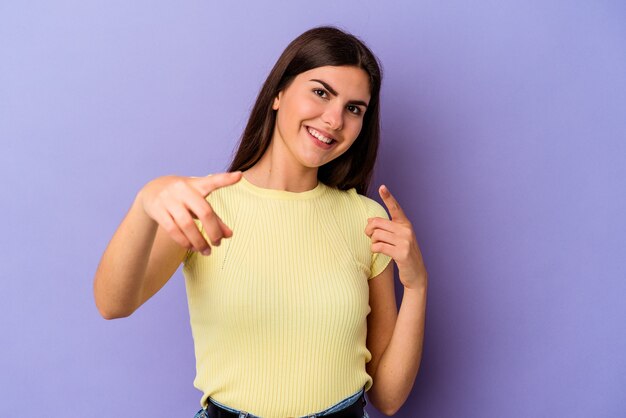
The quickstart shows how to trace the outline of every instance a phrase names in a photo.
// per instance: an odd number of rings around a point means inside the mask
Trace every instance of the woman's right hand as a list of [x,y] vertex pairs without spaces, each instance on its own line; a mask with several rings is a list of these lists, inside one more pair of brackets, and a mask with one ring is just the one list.
[[143,208],[146,214],[157,222],[169,235],[175,242],[189,250],[199,251],[205,255],[211,254],[211,248],[192,219],[199,219],[212,244],[218,247],[222,238],[231,238],[232,230],[220,219],[206,199],[206,196],[216,189],[237,183],[242,177],[242,171],[231,172],[214,174],[203,177],[186,177],[170,175],[156,178],[147,183],[138,193]]

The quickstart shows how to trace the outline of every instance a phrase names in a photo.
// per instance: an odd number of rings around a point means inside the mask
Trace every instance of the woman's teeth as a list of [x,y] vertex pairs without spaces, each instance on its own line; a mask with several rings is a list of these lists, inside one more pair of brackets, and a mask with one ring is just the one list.
[[312,128],[307,128],[307,129],[311,135],[312,135],[321,141],[325,143],[329,144],[334,141],[333,140],[322,135],[317,131]]

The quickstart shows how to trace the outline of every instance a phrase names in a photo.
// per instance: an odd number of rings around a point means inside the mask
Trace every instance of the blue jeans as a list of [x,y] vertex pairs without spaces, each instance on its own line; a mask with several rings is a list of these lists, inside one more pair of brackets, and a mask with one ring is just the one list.
[[[352,404],[358,400],[364,392],[364,387],[356,393],[352,395],[324,410],[313,414],[304,416],[303,418],[313,418],[322,417],[327,414],[335,412],[344,408]],[[261,418],[249,413],[248,413],[234,409],[220,403],[213,399],[208,400],[231,412],[239,413],[240,417],[255,418]],[[198,411],[194,417],[195,418],[210,418],[206,410],[203,408]],[[369,418],[368,413],[364,410],[364,418]]]

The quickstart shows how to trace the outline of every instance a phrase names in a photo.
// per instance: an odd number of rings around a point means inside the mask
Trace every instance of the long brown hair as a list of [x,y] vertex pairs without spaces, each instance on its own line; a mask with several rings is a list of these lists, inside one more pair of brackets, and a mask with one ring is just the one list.
[[370,93],[370,101],[364,116],[363,124],[358,137],[348,150],[337,158],[318,168],[318,180],[329,186],[347,190],[354,187],[358,193],[365,195],[368,189],[377,154],[380,134],[379,119],[379,95],[382,77],[382,70],[377,58],[363,42],[356,37],[333,26],[321,26],[306,31],[291,42],[280,56],[259,92],[245,129],[239,141],[238,148],[228,171],[246,170],[260,160],[270,144],[276,119],[276,112],[272,107],[273,101],[280,91],[286,88],[298,74],[321,66],[354,66],[362,69],[369,75]]

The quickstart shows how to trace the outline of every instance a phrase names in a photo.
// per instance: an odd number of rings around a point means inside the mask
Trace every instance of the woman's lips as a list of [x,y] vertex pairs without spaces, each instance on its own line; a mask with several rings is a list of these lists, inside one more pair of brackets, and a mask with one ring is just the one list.
[[305,126],[305,130],[308,137],[312,140],[314,144],[323,149],[331,149],[336,142],[334,139],[330,144],[324,143],[326,142],[321,141],[310,133],[307,126]]

